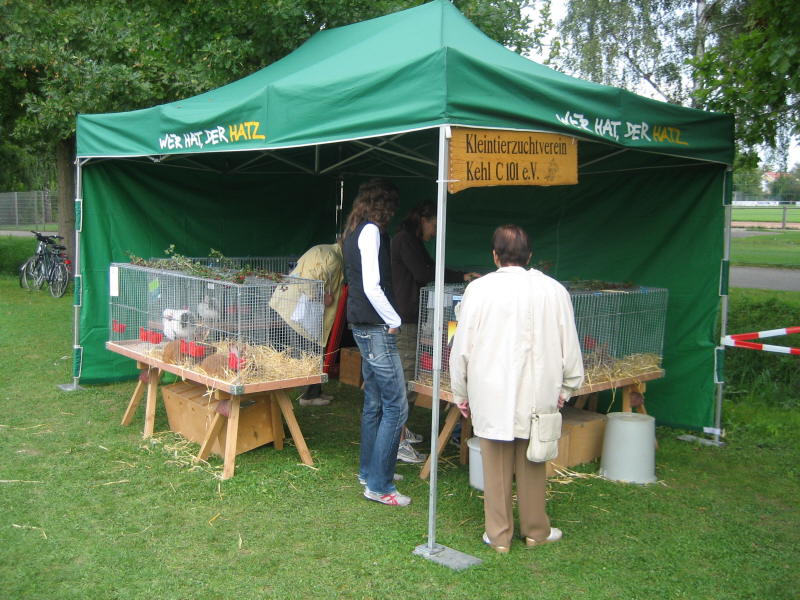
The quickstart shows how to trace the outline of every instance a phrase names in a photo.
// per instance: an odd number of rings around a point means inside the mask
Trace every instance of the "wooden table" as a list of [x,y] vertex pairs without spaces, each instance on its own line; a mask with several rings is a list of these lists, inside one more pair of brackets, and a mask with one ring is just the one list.
[[[582,386],[572,396],[577,397],[576,408],[584,408],[587,402],[596,406],[596,394],[602,390],[617,389],[622,389],[622,412],[631,412],[633,394],[642,394],[641,403],[636,407],[638,411],[646,414],[643,399],[643,395],[646,390],[646,382],[664,377],[665,372],[661,368],[637,376]],[[467,439],[472,435],[471,419],[463,417],[454,401],[452,391],[445,389],[440,389],[440,400],[449,403],[448,411],[438,438],[437,447],[437,459],[443,446],[448,442],[459,419],[461,423],[460,448],[459,457],[461,464],[466,464],[468,460],[468,449],[466,443]],[[409,385],[409,390],[418,393],[417,405],[425,407],[431,407],[433,390],[431,385],[413,381]],[[426,479],[430,473],[432,456],[430,455],[420,471],[420,478]]]
[[[226,425],[223,479],[228,479],[234,476],[236,449],[239,427],[240,403],[251,394],[269,392],[273,408],[276,404],[281,411],[271,410],[275,429],[282,428],[281,415],[287,426],[303,463],[313,467],[313,461],[296,418],[286,390],[291,388],[326,382],[327,378],[325,374],[256,384],[234,384],[200,374],[191,370],[144,355],[136,349],[119,342],[106,342],[106,349],[135,360],[141,372],[138,382],[121,422],[125,427],[131,423],[146,388],[147,392],[143,438],[150,438],[153,434],[159,381],[162,372],[169,372],[188,380],[202,384],[214,390],[215,397],[221,401],[228,400],[229,408],[227,416],[217,412],[212,421],[196,458],[203,461],[207,458],[215,441],[219,436],[223,426]],[[283,436],[275,436],[274,447],[280,451],[283,446]]]

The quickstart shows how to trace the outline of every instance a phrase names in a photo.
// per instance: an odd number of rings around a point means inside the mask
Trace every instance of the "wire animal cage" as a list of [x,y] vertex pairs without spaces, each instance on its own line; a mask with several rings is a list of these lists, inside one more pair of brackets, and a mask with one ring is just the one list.
[[[604,287],[617,289],[591,289],[599,286],[594,282],[571,282],[564,285],[570,293],[583,358],[586,382],[597,383],[639,376],[661,368],[668,293],[665,288],[631,287],[608,284]],[[432,385],[433,349],[437,342],[434,333],[434,313],[435,305],[434,286],[428,285],[420,290],[420,310],[416,358],[415,381],[425,385]],[[466,284],[449,284],[444,286],[443,334],[438,341],[442,348],[441,386],[449,390],[449,352],[457,324],[458,305],[463,297]]]
[[322,342],[323,282],[275,274],[271,279],[264,276],[243,276],[240,283],[223,279],[229,272],[210,265],[220,278],[194,276],[181,272],[129,264],[113,263],[110,270],[109,350],[124,348],[126,355],[160,361],[226,383],[247,385],[322,375],[323,347]]
[[658,370],[661,366],[668,297],[668,289],[638,286],[620,286],[612,284],[598,286],[595,282],[570,282],[565,284],[571,295],[578,335],[582,351],[586,383],[597,383],[635,377]]

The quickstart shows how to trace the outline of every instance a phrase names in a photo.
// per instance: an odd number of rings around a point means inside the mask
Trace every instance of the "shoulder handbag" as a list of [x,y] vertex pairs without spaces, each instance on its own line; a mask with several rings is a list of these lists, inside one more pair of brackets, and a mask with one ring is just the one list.
[[528,449],[526,454],[528,459],[533,462],[545,462],[556,458],[558,454],[558,441],[561,437],[562,421],[562,416],[560,412],[550,414],[546,414],[542,415],[532,414]]

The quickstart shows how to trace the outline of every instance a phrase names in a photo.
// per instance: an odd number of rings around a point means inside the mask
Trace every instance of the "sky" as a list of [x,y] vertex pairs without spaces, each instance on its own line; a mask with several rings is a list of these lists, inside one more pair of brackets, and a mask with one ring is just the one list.
[[[557,25],[566,14],[567,0],[553,0],[551,3],[552,21]],[[798,145],[798,138],[794,137],[791,141],[788,159],[788,168],[791,169],[796,166],[800,166],[800,145]],[[544,52],[540,53],[534,50],[530,51],[526,56],[530,59],[543,64],[549,52],[549,42],[552,37],[552,34],[545,42]],[[535,21],[539,13],[534,9],[525,9],[525,13],[532,19],[532,25],[535,25]],[[651,94],[647,89],[643,89],[638,92],[645,96],[660,100],[664,99]],[[762,161],[765,155],[762,152]]]

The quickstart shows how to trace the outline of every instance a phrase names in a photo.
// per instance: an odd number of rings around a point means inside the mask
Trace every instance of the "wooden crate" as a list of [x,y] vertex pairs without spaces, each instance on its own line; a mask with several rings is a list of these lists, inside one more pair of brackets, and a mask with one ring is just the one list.
[[[179,433],[186,438],[197,443],[202,443],[214,417],[219,401],[211,397],[206,387],[192,382],[179,382],[161,388],[166,409],[170,430]],[[269,392],[248,395],[241,401],[236,451],[237,455],[260,446],[274,441],[275,437]],[[220,456],[224,456],[227,428],[223,427],[211,447],[211,452]],[[282,422],[277,425],[282,428]]]
[[605,414],[596,413],[592,411],[576,409],[568,406],[563,409],[563,430],[569,432],[569,462],[566,466],[574,466],[598,459],[601,455],[605,428],[607,419]]
[[340,349],[340,359],[339,380],[344,383],[358,387],[361,387],[363,381],[361,369],[361,358],[360,353],[357,347],[344,347]]

